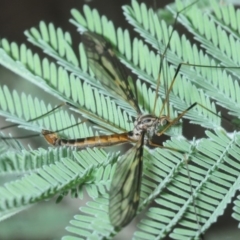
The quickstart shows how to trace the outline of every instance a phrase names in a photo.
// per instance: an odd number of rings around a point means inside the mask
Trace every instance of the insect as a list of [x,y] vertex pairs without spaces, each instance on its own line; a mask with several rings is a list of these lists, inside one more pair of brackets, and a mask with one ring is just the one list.
[[68,140],[59,138],[56,133],[43,130],[42,133],[46,140],[51,144],[55,146],[73,146],[79,149],[89,147],[104,147],[129,142],[135,143],[134,145],[119,161],[116,168],[116,173],[111,184],[109,209],[110,219],[111,223],[117,228],[121,228],[129,224],[136,214],[138,208],[140,197],[140,190],[142,174],[143,148],[144,144],[149,143],[154,134],[158,133],[160,129],[165,127],[172,122],[167,116],[156,117],[156,116],[148,114],[146,115],[142,114],[132,91],[127,81],[127,77],[123,67],[119,60],[113,52],[109,44],[99,35],[89,32],[84,32],[82,36],[83,42],[91,69],[95,72],[97,78],[102,84],[106,88],[110,91],[114,91],[122,99],[130,103],[138,115],[134,123],[134,127],[132,131],[111,135]]
[[[154,191],[148,191],[147,193],[153,194],[149,198],[145,195],[147,204],[149,203],[149,199],[156,199],[158,206],[154,212],[149,211],[148,214],[151,215],[147,219],[151,218],[156,220],[152,228],[153,234],[155,234],[154,229],[158,228],[156,232],[160,237],[164,237],[164,233],[169,229],[173,229],[173,226],[176,222],[188,228],[192,231],[198,228],[194,225],[195,221],[195,214],[191,206],[192,206],[191,202],[193,197],[201,196],[197,199],[201,204],[197,205],[200,209],[199,213],[203,209],[200,222],[202,227],[203,232],[207,227],[212,218],[205,217],[208,213],[208,211],[206,215],[206,210],[212,209],[210,205],[205,204],[206,202],[211,205],[212,204],[216,204],[213,206],[223,206],[227,201],[223,202],[223,200],[220,205],[214,198],[218,196],[218,200],[224,199],[224,191],[221,192],[222,195],[219,197],[220,194],[217,193],[213,190],[221,191],[221,187],[215,188],[219,181],[225,185],[229,185],[225,182],[219,180],[214,182],[210,179],[215,179],[220,176],[227,178],[226,173],[221,171],[216,171],[217,168],[221,169],[229,165],[221,161],[224,157],[225,152],[229,152],[231,151],[218,148],[223,147],[216,143],[224,143],[225,146],[229,147],[231,143],[225,139],[231,139],[233,142],[235,137],[237,140],[237,134],[232,135],[231,138],[229,138],[223,134],[224,138],[222,135],[217,135],[211,138],[214,143],[212,146],[210,141],[203,141],[202,145],[200,144],[199,152],[202,153],[194,159],[193,157],[193,161],[196,165],[203,164],[200,168],[200,173],[194,169],[194,164],[192,169],[190,169],[192,174],[193,182],[194,189],[193,194],[189,194],[189,190],[187,193],[186,185],[186,181],[182,174],[175,170],[180,168],[176,167],[175,169],[175,165],[179,165],[179,161],[177,161],[173,168],[173,162],[168,161],[169,155],[165,150],[164,155],[160,155],[158,151],[154,151],[152,158],[156,157],[161,161],[162,159],[161,169],[157,170],[159,175],[153,175],[156,176],[158,185],[155,187]],[[166,130],[174,125],[174,119],[178,120],[181,116],[179,118],[175,118],[171,119],[167,116],[161,115],[157,117],[153,113],[149,115],[144,115],[148,112],[155,112],[153,111],[148,111],[148,107],[144,106],[143,109],[146,111],[143,111],[143,116],[141,110],[137,109],[141,104],[138,105],[134,99],[140,99],[139,96],[134,96],[134,91],[127,88],[129,82],[126,82],[126,86],[121,84],[124,84],[125,77],[122,81],[115,81],[111,82],[111,79],[117,80],[116,76],[119,76],[119,73],[115,74],[116,68],[112,68],[111,65],[107,64],[109,59],[102,55],[101,59],[105,64],[105,68],[100,70],[99,74],[104,73],[108,73],[104,76],[106,77],[110,74],[110,81],[107,81],[104,77],[102,85],[106,86],[109,92],[118,91],[118,95],[120,95],[134,109],[139,114],[135,121],[135,126],[132,127],[130,132],[125,132],[122,134],[114,134],[110,137],[105,136],[103,137],[97,137],[81,139],[79,144],[82,146],[90,145],[88,146],[104,146],[107,144],[125,142],[133,142],[134,147],[123,156],[118,164],[119,168],[118,170],[123,171],[122,168],[133,170],[139,169],[139,172],[141,172],[141,167],[143,163],[143,159],[139,158],[142,156],[143,146],[147,143],[151,145],[150,141],[152,137],[156,132],[160,135]],[[139,196],[139,187],[142,180],[142,192],[146,193],[146,188],[150,186],[140,178],[133,179],[133,182],[131,178],[133,175],[133,171],[125,171],[131,173],[130,176],[125,177],[126,181],[117,185],[120,190],[124,189],[123,186],[127,186],[127,183],[131,183],[129,184],[136,187],[132,191],[138,194],[134,195],[127,195],[134,199],[134,201],[129,203],[129,201],[121,202],[122,203],[129,207],[128,211],[124,212],[123,209],[117,208],[119,209],[109,208],[113,210],[112,216],[120,211],[120,218],[112,219],[113,225],[120,228],[127,224],[133,217],[136,213],[137,205],[139,202],[139,198],[133,196]],[[60,140],[57,134],[53,132],[43,132],[48,141],[53,144],[69,144],[69,140]],[[106,43],[103,39],[97,35],[91,33],[87,33],[91,36],[87,36],[86,32],[85,38],[89,37],[91,41],[87,42],[94,42],[93,46],[97,46],[95,41]],[[191,71],[188,71],[190,77],[198,83],[206,83],[198,79],[199,75],[198,70],[191,75]],[[154,172],[154,168],[156,169],[159,165],[154,165],[153,161],[153,166],[145,171],[145,175],[150,178],[151,176],[150,173]],[[125,187],[126,191],[119,194],[112,195],[112,203],[118,196],[122,197],[124,193],[125,194],[132,189]],[[59,60],[63,58],[62,51],[58,50],[62,54],[57,55],[55,49],[51,52],[51,56],[58,55],[55,57]],[[167,55],[166,59],[172,59],[176,60],[177,64],[183,60],[173,57],[168,51],[166,55]],[[64,65],[69,68],[69,63],[71,70],[76,70],[76,67],[72,65],[70,63],[74,62],[74,59],[72,59]],[[114,179],[112,185],[113,189],[113,183],[121,180],[121,178],[124,178],[124,175],[114,175]],[[187,85],[185,81],[178,80],[177,83],[175,81],[174,86],[180,81],[179,87],[187,88]],[[93,52],[92,58],[99,57],[99,52],[102,48],[102,46]],[[107,47],[108,51],[107,52],[109,57],[114,60],[118,61],[112,53],[111,49]],[[155,105],[154,102],[149,100],[151,95],[149,93],[146,98],[145,94],[142,98],[147,100],[145,102]],[[178,106],[178,102],[174,96],[166,96],[166,99],[170,98],[169,99]],[[29,33],[29,38],[38,45],[42,43],[41,41],[37,42],[35,38],[36,35],[31,36]],[[180,159],[183,158],[184,154],[174,150],[170,153],[173,155],[181,155]],[[68,49],[71,41],[66,37],[66,49]],[[166,190],[174,194],[172,194],[165,192],[161,195],[161,190],[166,186]],[[219,91],[215,90],[209,94],[215,97]],[[150,33],[143,37],[150,40],[151,42],[152,38]],[[187,230],[185,235],[190,236],[188,235],[194,236],[198,234],[194,232],[190,234]],[[48,86],[59,86],[53,80]],[[168,173],[172,180],[170,185],[166,180],[167,179],[170,181],[168,177]],[[178,228],[173,234],[177,234],[181,235],[182,230],[178,232]],[[141,225],[146,224],[143,226],[148,226],[149,221],[144,221]],[[211,120],[205,120],[204,123],[211,125]],[[183,106],[183,110],[178,108],[179,112],[184,113],[184,109],[188,109]],[[130,164],[137,163],[131,167],[132,166],[125,166],[125,164],[130,162]],[[63,85],[66,90],[66,95],[69,96],[67,86]],[[216,75],[208,78],[210,79],[217,80]],[[155,183],[155,179],[151,177],[151,185]],[[41,24],[41,32],[45,33],[44,28]],[[59,122],[64,118],[55,117]],[[171,221],[166,221],[166,216],[170,217]],[[135,14],[138,16],[146,16],[146,14]],[[229,175],[233,174],[236,171],[229,171]],[[238,148],[236,143],[234,146],[234,151]],[[166,75],[173,76],[173,75],[165,71]],[[217,157],[219,152],[222,153],[221,157]],[[122,90],[121,86],[125,86],[125,91]],[[128,11],[129,17],[133,11]],[[70,58],[67,51],[67,55],[66,60]],[[210,215],[215,217],[216,215],[211,212]],[[78,142],[75,140],[70,143],[72,144]],[[42,46],[44,50],[46,48],[46,44]],[[132,161],[127,162],[126,159],[131,159]],[[209,162],[215,162],[210,166]],[[148,227],[143,230],[148,229],[145,231],[150,231]],[[77,89],[76,87],[72,87],[72,90]],[[178,219],[182,219],[183,220],[179,223]],[[210,196],[208,199],[207,197],[210,191]],[[133,9],[136,9],[136,2]],[[190,19],[194,20],[195,15]],[[182,72],[184,73],[185,69],[183,67]],[[186,96],[186,103],[189,100]],[[89,19],[94,19],[94,17],[89,17]],[[144,51],[144,46],[140,49]],[[31,61],[29,61],[29,66],[31,66]],[[63,74],[59,74],[60,79]],[[159,110],[158,103],[156,109]],[[156,196],[161,196],[161,198],[156,198]],[[209,202],[209,198],[214,201]],[[18,54],[13,54],[14,56],[18,56]],[[215,86],[214,84],[210,84],[208,85]],[[57,45],[53,42],[53,46]],[[50,46],[52,44],[47,44],[47,46]],[[120,75],[122,75],[122,71],[120,71]],[[185,96],[181,98],[185,100]],[[31,152],[31,156],[35,153]],[[217,117],[218,121],[221,118]],[[135,153],[135,156],[130,154]],[[187,20],[183,18],[184,22]],[[189,101],[194,102],[192,99]],[[217,145],[216,149],[214,144]],[[214,153],[211,152],[215,149]],[[185,211],[188,207],[189,210]],[[226,59],[223,56],[222,59]],[[162,88],[163,89],[161,85],[160,92]],[[158,88],[154,88],[155,91]],[[225,97],[223,101],[226,101]],[[60,127],[57,129],[61,129],[61,125]],[[99,140],[99,143],[95,143]],[[216,160],[214,157],[216,154]],[[172,156],[171,159],[175,159]],[[159,176],[162,178],[159,180]],[[99,63],[98,67],[101,66]],[[195,119],[194,116],[191,118]],[[138,27],[138,25],[133,27]],[[182,49],[181,47],[177,49]],[[189,90],[190,94],[192,92]],[[72,91],[73,96],[74,91]],[[201,102],[203,101],[201,97]],[[214,138],[218,140],[213,140]],[[136,160],[133,162],[134,158]],[[198,186],[198,181],[200,183]],[[185,191],[180,191],[182,189]],[[161,223],[166,223],[165,225]],[[162,229],[162,224],[164,226]],[[168,35],[165,36],[168,38]],[[8,50],[8,47],[5,48]],[[214,196],[212,196],[213,194],[214,191]],[[62,39],[61,37],[58,39]],[[48,49],[49,52],[50,47]],[[84,72],[82,75],[84,76]],[[61,89],[59,88],[61,93]],[[147,152],[147,148],[146,151],[143,152]],[[55,185],[53,189],[55,189]],[[205,189],[209,187],[209,189]],[[204,219],[210,220],[208,221]],[[163,80],[162,78],[159,79]],[[140,136],[136,135],[139,134]],[[150,24],[151,27],[151,21]],[[16,67],[17,70],[17,64]],[[91,101],[91,99],[88,100]]]
[[45,138],[51,145],[58,146],[72,146],[79,149],[89,147],[103,147],[130,142],[134,143],[133,147],[126,152],[117,163],[116,172],[112,181],[109,193],[110,194],[109,209],[110,220],[112,224],[116,229],[120,229],[129,224],[136,215],[140,198],[140,189],[142,176],[143,154],[143,150],[144,144],[159,146],[151,141],[154,135],[162,135],[170,127],[175,123],[188,111],[198,104],[195,102],[180,115],[176,118],[172,120],[167,116],[164,115],[159,117],[149,114],[145,114],[141,113],[140,108],[127,80],[127,76],[121,63],[112,50],[110,45],[100,35],[90,32],[83,32],[82,39],[90,66],[97,78],[107,90],[114,92],[121,98],[130,104],[133,109],[137,112],[138,116],[134,123],[134,127],[132,131],[116,134],[85,138],[73,139],[69,140],[59,138],[57,134],[43,129],[42,133]]
[[[129,132],[121,134],[115,134],[107,136],[93,137],[81,139],[75,139],[71,140],[61,139],[53,132],[44,131],[43,133],[48,142],[54,145],[58,145],[75,146],[80,148],[98,146],[105,146],[129,142],[133,142],[136,144],[118,161],[117,170],[112,181],[110,191],[110,200],[109,207],[110,221],[116,229],[120,229],[128,224],[136,214],[139,205],[143,158],[143,146],[147,143],[151,145],[151,140],[154,135],[162,134],[182,117],[185,113],[197,104],[193,104],[184,110],[178,118],[172,120],[167,116],[156,117],[155,115],[146,115],[142,114],[138,105],[135,97],[127,81],[127,77],[124,73],[122,66],[105,40],[98,35],[86,31],[83,35],[83,41],[90,65],[96,76],[103,86],[111,92],[115,92],[121,98],[130,104],[133,109],[137,112],[138,116],[135,121],[133,130]],[[209,112],[214,115],[211,109]]]

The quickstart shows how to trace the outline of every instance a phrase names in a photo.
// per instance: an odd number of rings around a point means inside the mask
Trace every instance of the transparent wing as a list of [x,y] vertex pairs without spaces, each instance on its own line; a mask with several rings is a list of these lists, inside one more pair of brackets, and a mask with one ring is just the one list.
[[143,151],[144,137],[144,133],[143,133],[137,143],[123,155],[117,163],[116,172],[113,178],[110,189],[110,197],[109,210],[110,220],[112,224],[116,228],[121,228],[127,225],[133,219],[136,214],[138,208],[140,196],[140,190],[142,174],[142,163]]
[[111,48],[110,44],[103,38],[99,35],[95,33],[89,32],[84,32],[82,36],[82,40],[87,56],[91,70],[93,71],[97,78],[105,88],[116,94],[125,101],[129,103],[136,111],[140,115],[140,110],[135,97],[133,93],[127,80],[126,70],[124,66],[115,55]]

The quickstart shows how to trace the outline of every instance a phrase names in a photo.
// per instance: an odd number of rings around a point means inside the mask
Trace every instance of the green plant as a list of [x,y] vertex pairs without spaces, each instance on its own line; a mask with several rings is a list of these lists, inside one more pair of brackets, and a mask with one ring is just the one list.
[[[190,141],[184,138],[178,128],[174,133],[172,139],[163,145],[186,152],[186,155],[164,149],[144,149],[144,175],[141,188],[141,199],[139,213],[155,200],[155,206],[149,209],[139,225],[139,229],[134,234],[135,238],[144,239],[161,239],[168,235],[173,239],[197,238],[221,215],[239,187],[239,144],[240,138],[238,132],[229,133],[222,127],[220,118],[198,106],[184,115],[193,123],[212,129],[205,132],[207,137]],[[35,150],[25,149],[19,150],[18,141],[1,139],[0,174],[18,173],[26,173],[22,179],[10,182],[0,188],[1,204],[1,220],[26,208],[35,203],[56,195],[61,199],[69,190],[73,196],[82,197],[85,189],[92,200],[82,207],[79,215],[75,216],[67,230],[77,235],[91,238],[112,237],[116,234],[108,219],[108,191],[118,154],[106,152],[100,149],[89,149],[78,151],[73,149],[59,148],[39,149]],[[98,134],[108,134],[112,131],[117,132],[130,131],[133,127],[133,119],[137,116],[130,106],[102,87],[89,69],[82,44],[79,44],[79,55],[74,51],[71,34],[42,21],[38,27],[25,32],[29,41],[44,51],[50,58],[41,59],[24,45],[19,46],[15,43],[10,43],[5,39],[1,39],[0,60],[1,64],[58,98],[62,102],[68,102],[74,106],[83,118],[90,119],[98,124],[96,129],[83,124],[62,132],[70,138],[86,137]],[[160,79],[169,85],[180,62],[215,66],[220,65],[227,68],[211,68],[182,66],[170,96],[170,109],[171,117],[183,111],[193,103],[198,102],[215,112],[217,103],[228,110],[231,115],[239,117],[239,96],[238,69],[226,67],[238,67],[238,56],[237,51],[239,43],[237,24],[238,14],[232,6],[221,6],[212,1],[211,6],[200,7],[197,3],[179,15],[179,20],[201,44],[200,50],[189,42],[185,36],[179,37],[178,33],[174,31],[165,59]],[[105,17],[100,17],[97,11],[84,7],[84,17],[76,10],[72,10],[72,23],[78,28],[85,28],[103,35],[113,44],[120,59],[139,79],[131,84],[135,87],[139,105],[145,113],[152,112],[161,56],[148,48],[153,48],[162,54],[173,28],[162,21],[152,11],[148,11],[145,6],[133,1],[131,6],[122,8],[127,19],[140,34],[142,39],[135,38],[132,42],[128,30],[115,29],[114,24]],[[33,122],[25,121],[42,115],[53,107],[46,106],[42,99],[38,100],[24,94],[19,95],[16,91],[10,92],[6,86],[0,86],[0,114],[23,127],[40,133],[42,129],[58,130],[78,122],[72,114],[62,110]],[[162,83],[155,113],[157,115],[165,95],[164,87]],[[233,217],[240,221],[239,200],[235,202]],[[169,6],[170,11],[175,13],[184,7],[179,1],[176,5]],[[199,232],[193,202],[193,198],[196,206],[201,228]],[[193,189],[189,185],[188,171],[185,163],[187,159]],[[64,239],[78,239],[65,236]],[[209,10],[214,10],[213,16]]]

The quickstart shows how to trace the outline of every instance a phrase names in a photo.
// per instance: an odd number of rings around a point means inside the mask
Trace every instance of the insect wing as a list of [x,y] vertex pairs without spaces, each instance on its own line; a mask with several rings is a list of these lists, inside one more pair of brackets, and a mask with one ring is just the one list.
[[85,49],[89,64],[91,69],[94,73],[103,86],[109,90],[116,96],[116,92],[120,98],[127,102],[140,114],[140,110],[135,97],[133,93],[127,80],[127,76],[125,67],[123,65],[115,55],[111,48],[110,44],[104,40],[101,36],[95,33],[89,32],[84,32],[82,36],[82,41]]
[[117,163],[116,172],[112,181],[110,189],[110,197],[109,210],[110,220],[113,226],[117,228],[121,228],[127,225],[133,219],[136,214],[138,208],[140,196],[140,190],[142,174],[142,164],[143,152],[144,136],[144,132],[138,141],[135,146],[128,150],[120,159]]

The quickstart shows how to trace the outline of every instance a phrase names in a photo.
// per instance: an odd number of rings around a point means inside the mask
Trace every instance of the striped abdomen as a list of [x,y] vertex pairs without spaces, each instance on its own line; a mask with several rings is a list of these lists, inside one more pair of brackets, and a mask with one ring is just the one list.
[[84,138],[72,139],[61,139],[56,133],[46,130],[42,130],[42,133],[46,141],[50,144],[56,146],[70,146],[80,148],[92,147],[109,146],[134,141],[131,137],[132,132],[128,132],[119,134],[106,135],[102,136],[96,136]]

